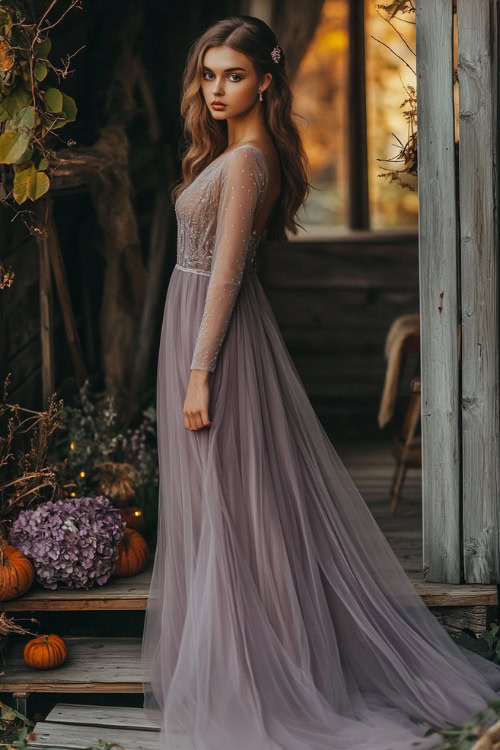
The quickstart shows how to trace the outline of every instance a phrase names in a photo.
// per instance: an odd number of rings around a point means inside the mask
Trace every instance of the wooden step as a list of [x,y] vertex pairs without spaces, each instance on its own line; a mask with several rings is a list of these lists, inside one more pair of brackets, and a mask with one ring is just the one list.
[[72,724],[98,726],[120,729],[129,729],[158,732],[160,728],[146,716],[143,708],[133,707],[122,707],[65,703],[57,703],[46,717],[44,721],[60,724]]
[[140,668],[141,638],[133,637],[100,638],[96,637],[64,637],[68,650],[67,662],[58,668],[47,670],[38,670],[28,667],[23,661],[23,651],[24,643],[18,642],[6,653],[3,668],[3,675],[0,679],[0,692],[64,692],[69,693],[84,692],[107,693],[143,693]]
[[[110,742],[119,742],[127,750],[162,750],[159,743],[160,729],[146,717],[142,708],[57,703],[43,722],[38,722],[34,728],[35,737],[26,744],[35,750],[50,747],[59,750],[79,750],[96,745],[99,740]],[[185,737],[178,736],[168,750],[194,750],[192,743]]]
[[[85,726],[39,722],[37,722],[34,729],[36,736],[34,740],[27,743],[27,747],[40,749],[49,748],[56,748],[60,750],[80,750],[97,744],[99,740],[110,742],[118,742],[127,750],[160,750],[159,733],[141,730],[125,729],[114,729],[98,726]],[[182,747],[178,743],[177,748]],[[177,747],[174,743],[173,748]]]
[[[493,584],[442,584],[423,581],[421,554],[421,531],[416,527],[419,522],[415,517],[409,516],[403,520],[382,515],[386,503],[385,496],[379,512],[377,503],[379,492],[375,489],[373,480],[368,491],[363,493],[366,499],[372,499],[369,505],[384,533],[419,595],[427,606],[497,606],[497,587]],[[152,567],[151,563],[147,569],[137,576],[112,579],[102,586],[97,586],[88,590],[74,590],[62,589],[50,591],[35,583],[23,597],[1,603],[3,610],[15,612],[38,611],[146,610]],[[358,480],[357,485],[359,490],[362,483]]]
[[49,590],[43,587],[38,583],[34,583],[28,592],[21,597],[1,603],[2,609],[6,611],[103,610],[145,610],[152,571],[152,560],[144,570],[136,576],[111,578],[107,583],[101,586],[97,585],[88,590],[82,589],[63,589]]

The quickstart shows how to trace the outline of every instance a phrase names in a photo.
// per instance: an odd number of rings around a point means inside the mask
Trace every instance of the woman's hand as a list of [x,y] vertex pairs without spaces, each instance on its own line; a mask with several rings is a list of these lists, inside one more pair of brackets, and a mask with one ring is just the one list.
[[184,422],[186,429],[193,430],[197,430],[211,425],[208,415],[208,411],[210,395],[209,380],[210,371],[193,369],[189,381],[183,408]]

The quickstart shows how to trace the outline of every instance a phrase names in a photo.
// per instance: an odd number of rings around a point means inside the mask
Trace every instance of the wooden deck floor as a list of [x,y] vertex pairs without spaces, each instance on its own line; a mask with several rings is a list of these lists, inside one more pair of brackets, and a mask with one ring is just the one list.
[[[409,470],[397,516],[390,515],[388,495],[394,466],[389,447],[380,443],[334,445],[362,495],[423,600],[453,636],[466,626],[482,633],[497,610],[497,587],[484,585],[448,585],[424,582],[421,563],[422,549],[420,487],[420,471]],[[67,637],[70,657],[64,665],[47,673],[38,673],[24,665],[22,657],[23,642],[16,642],[7,653],[0,682],[0,692],[16,693],[21,698],[32,693],[101,694],[141,694],[143,689],[140,668],[140,637],[101,637],[97,633],[91,637],[83,636]],[[52,610],[144,610],[147,602],[151,570],[151,565],[141,574],[130,578],[112,579],[105,585],[86,591],[60,590],[48,591],[36,584],[21,598],[1,604],[4,610],[38,612]],[[82,734],[82,726],[77,726],[70,738],[63,725],[64,720],[55,716],[38,726],[40,747],[47,746],[75,750],[87,746],[90,735],[101,729],[93,723]],[[154,731],[150,727],[129,724],[122,726],[131,750],[151,750],[155,745]],[[107,737],[111,728],[119,726],[106,714],[103,719]],[[176,746],[181,750],[189,750],[182,741]]]
[[413,584],[428,606],[433,607],[466,607],[479,606],[490,607],[498,605],[497,585],[463,584],[443,584],[424,581],[422,557],[423,548],[422,531],[422,502],[421,469],[412,468],[408,470],[401,495],[397,513],[394,517],[389,510],[389,493],[395,464],[389,442],[357,442],[335,444],[336,449],[356,485]]

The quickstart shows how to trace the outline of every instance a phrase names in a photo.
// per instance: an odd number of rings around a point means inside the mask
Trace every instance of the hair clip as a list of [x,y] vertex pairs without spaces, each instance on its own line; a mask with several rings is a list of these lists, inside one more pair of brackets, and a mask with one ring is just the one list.
[[275,46],[271,52],[271,56],[274,62],[278,64],[281,55],[281,51],[279,45]]

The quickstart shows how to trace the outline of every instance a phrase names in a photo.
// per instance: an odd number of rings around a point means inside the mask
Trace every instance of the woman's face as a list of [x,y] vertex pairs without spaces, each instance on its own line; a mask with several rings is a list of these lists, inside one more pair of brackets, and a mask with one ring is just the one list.
[[[207,50],[203,60],[201,87],[206,104],[215,120],[224,120],[244,113],[254,106],[258,98],[259,82],[251,61],[243,54],[224,44]],[[213,106],[214,101],[221,101],[225,106],[218,109]],[[266,84],[262,83],[260,87],[263,91]]]

